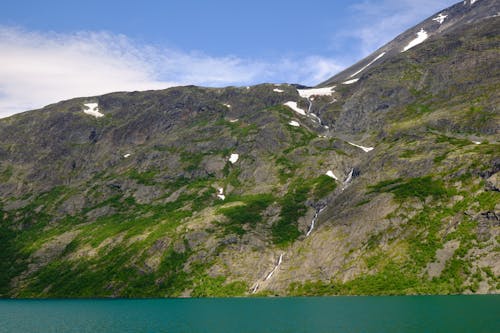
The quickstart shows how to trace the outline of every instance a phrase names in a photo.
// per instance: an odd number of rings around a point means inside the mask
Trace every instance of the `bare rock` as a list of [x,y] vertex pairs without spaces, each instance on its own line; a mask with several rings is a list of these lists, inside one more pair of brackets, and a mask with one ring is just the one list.
[[478,239],[481,241],[486,241],[490,239],[491,235],[490,231],[492,227],[500,226],[500,219],[498,215],[494,212],[489,211],[481,213],[474,218],[477,222],[478,220],[477,233]]
[[427,272],[430,278],[439,277],[445,267],[446,263],[453,255],[458,248],[460,244],[460,242],[456,240],[453,240],[446,243],[443,248],[436,251],[436,261],[427,265]]
[[486,189],[490,191],[500,191],[500,178],[498,174],[499,173],[497,173],[493,175],[486,180]]

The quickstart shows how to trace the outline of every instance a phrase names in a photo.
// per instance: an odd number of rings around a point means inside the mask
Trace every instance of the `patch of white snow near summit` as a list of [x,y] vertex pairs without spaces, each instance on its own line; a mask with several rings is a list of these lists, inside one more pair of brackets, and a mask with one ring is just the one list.
[[360,79],[358,78],[354,79],[353,79],[343,82],[343,84],[348,85],[355,83]]
[[231,154],[230,158],[229,159],[229,163],[230,161],[233,165],[234,164],[238,161],[239,157],[239,154]]
[[100,113],[98,103],[87,103],[83,105],[85,107],[83,111],[86,114],[99,118],[104,116],[104,114]]
[[217,197],[222,200],[225,200],[224,190],[223,188],[219,188],[218,191]]
[[366,152],[370,152],[370,151],[374,150],[374,147],[366,147],[359,145],[349,142],[347,143],[349,144],[356,147],[361,149]]
[[285,103],[284,104],[284,105],[289,107],[290,108],[294,111],[304,116],[306,115],[306,111],[298,107],[297,102],[290,101]]
[[273,91],[278,93],[282,93],[285,91],[281,89],[276,89],[278,88],[274,89],[273,90]]
[[404,52],[420,44],[426,40],[429,37],[427,32],[422,28],[417,34],[417,37],[413,40],[404,48],[402,52]]
[[448,16],[449,15],[443,15],[443,13],[441,13],[436,17],[431,20],[438,22],[436,23],[442,24]]
[[300,124],[296,121],[290,121],[289,124],[290,125],[294,127],[300,127]]
[[386,53],[387,52],[382,52],[382,53],[370,62],[365,66],[358,71],[353,74],[348,77],[351,78],[352,78],[360,73],[366,69],[378,60],[383,57]]
[[334,180],[338,180],[338,178],[334,175],[333,171],[329,170],[330,171],[327,171],[326,175],[329,177],[333,178]]
[[335,86],[331,86],[333,87],[318,88],[306,89],[297,89],[298,92],[301,97],[309,99],[313,96],[331,96],[335,91]]

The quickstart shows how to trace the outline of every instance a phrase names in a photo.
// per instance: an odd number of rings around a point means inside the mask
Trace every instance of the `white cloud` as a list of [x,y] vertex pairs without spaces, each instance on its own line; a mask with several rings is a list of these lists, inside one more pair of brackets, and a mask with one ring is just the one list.
[[343,67],[333,60],[318,56],[311,56],[304,59],[279,59],[275,61],[268,61],[238,58],[234,56],[214,57],[198,52],[186,52],[141,44],[133,41],[125,36],[99,32],[83,32],[71,34],[43,33],[33,32],[11,27],[0,27],[0,108],[0,118],[22,111],[28,110],[73,97],[98,95],[115,91],[161,89],[176,85],[192,84],[209,86],[242,85],[264,82],[295,82],[312,85],[325,80]]
[[444,9],[457,2],[457,0],[380,0],[378,1],[368,0],[354,3],[351,8],[354,12],[353,18],[350,22],[349,26],[334,34],[333,39],[333,43],[336,48],[343,44],[347,40],[356,41],[357,47],[357,60],[362,57],[369,55],[378,48],[390,41],[398,35],[440,10]]

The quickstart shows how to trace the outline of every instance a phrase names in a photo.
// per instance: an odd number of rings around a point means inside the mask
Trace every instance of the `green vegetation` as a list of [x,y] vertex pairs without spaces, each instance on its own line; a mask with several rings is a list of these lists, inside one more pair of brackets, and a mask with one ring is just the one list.
[[298,164],[294,163],[289,159],[284,156],[282,156],[276,159],[276,163],[278,166],[278,168],[280,183],[283,184],[289,179],[292,178],[299,166]]
[[204,156],[204,154],[198,153],[194,153],[183,151],[180,156],[181,158],[181,162],[183,162],[186,166],[185,165],[185,170],[189,172],[197,170],[199,168]]
[[435,142],[438,143],[447,143],[453,145],[457,147],[462,147],[473,144],[469,141],[470,140],[456,138],[448,136],[443,135],[439,135],[436,139]]
[[475,129],[480,128],[488,124],[489,122],[494,121],[495,117],[495,113],[493,110],[489,112],[480,106],[471,106],[464,116],[467,123]]
[[292,295],[319,296],[322,295],[399,295],[403,290],[408,293],[416,292],[415,288],[422,284],[416,277],[411,277],[404,273],[396,263],[390,262],[378,273],[373,275],[364,275],[348,282],[344,283],[333,280],[329,282],[317,281],[308,281],[304,283],[292,283],[289,288],[288,292]]
[[241,171],[239,167],[230,165],[229,161],[224,168],[225,173],[227,169],[226,179],[227,183],[237,188],[242,186],[240,185],[242,185],[239,179],[239,174],[240,176]]
[[427,105],[421,104],[411,104],[406,107],[406,109],[407,113],[413,116],[424,115],[422,114],[430,113],[432,112],[431,108]]
[[500,202],[500,193],[496,191],[486,191],[488,192],[483,192],[478,195],[477,197],[477,201],[479,204],[481,210],[485,210],[493,211],[495,210],[495,206]]
[[218,126],[223,126],[229,128],[231,132],[231,135],[237,137],[241,138],[245,138],[251,135],[255,135],[260,131],[257,125],[251,123],[247,123],[240,121],[233,123],[229,121],[224,119],[220,119],[213,125]]
[[169,296],[175,296],[190,284],[187,273],[183,271],[184,264],[190,255],[189,251],[178,253],[170,249],[164,256],[157,272],[148,274],[142,273],[138,270],[127,266],[126,263],[130,261],[131,249],[125,249],[121,247],[116,247],[106,252],[102,252],[99,258],[84,260],[75,263],[63,260],[53,262],[40,270],[30,284],[20,295],[26,297],[41,297],[45,296],[66,298],[71,297],[79,297],[112,296],[117,289],[123,297],[160,295]]
[[434,163],[438,164],[440,163],[447,158],[448,152],[445,153],[437,156],[433,159]]
[[14,277],[19,275],[27,266],[24,262],[26,255],[21,250],[17,237],[17,233],[7,227],[4,226],[5,221],[1,218],[4,214],[0,209],[0,297],[5,297],[9,295],[10,287],[10,282]]
[[281,201],[281,208],[280,219],[273,225],[272,230],[273,240],[275,244],[284,246],[296,240],[301,234],[298,228],[298,219],[306,214],[307,208],[305,202],[311,189],[309,185],[300,184],[302,185],[292,184],[288,192]]
[[[185,191],[174,201],[159,205],[139,204],[131,197],[124,197],[120,194],[116,194],[94,206],[85,208],[79,215],[62,219],[56,224],[48,224],[54,219],[50,212],[72,192],[62,187],[56,188],[34,199],[33,203],[19,210],[16,215],[22,216],[26,226],[33,225],[21,233],[10,230],[8,226],[11,222],[9,215],[0,214],[9,217],[2,222],[0,236],[1,263],[0,284],[0,295],[6,296],[9,291],[7,282],[26,268],[25,258],[54,236],[59,235],[76,227],[81,231],[77,237],[67,245],[65,249],[48,264],[35,273],[27,287],[23,289],[21,296],[30,297],[36,296],[71,297],[111,296],[119,290],[121,296],[143,296],[174,295],[183,290],[183,285],[189,285],[186,273],[182,270],[183,264],[190,256],[190,252],[177,253],[171,249],[164,255],[156,272],[146,274],[136,267],[129,266],[133,261],[145,261],[147,256],[144,250],[150,248],[156,240],[166,235],[175,236],[177,227],[183,219],[212,204],[215,190],[209,186],[211,180],[198,180],[188,184]],[[84,217],[87,212],[104,207],[114,208],[114,213],[100,217],[92,224],[79,224],[86,221]],[[95,249],[99,255],[88,257],[84,257],[76,261],[68,260],[68,256],[86,246]],[[44,212],[37,213],[36,207],[42,205],[47,208]],[[147,235],[138,241],[131,242],[138,235]],[[6,258],[16,258],[15,262]]]
[[401,158],[410,158],[415,156],[418,155],[419,152],[416,150],[415,150],[408,149],[404,151],[398,156]]
[[262,221],[262,213],[274,200],[273,196],[269,194],[260,194],[262,195],[246,196],[238,199],[244,203],[243,205],[220,209],[219,212],[228,218],[228,222],[220,224],[225,228],[225,234],[234,233],[242,236],[246,231],[245,226],[253,228],[260,222]]
[[[416,82],[420,81],[423,75],[424,71],[424,70],[421,66],[414,64],[407,64],[406,69],[402,72],[401,79],[403,81]],[[417,95],[416,92],[415,95]]]
[[309,131],[303,127],[297,127],[287,126],[288,131],[291,133],[292,144],[289,148],[285,149],[284,153],[287,154],[291,152],[300,147],[308,146],[313,139],[317,138],[317,135],[314,133]]
[[364,199],[356,204],[355,207],[360,207],[370,202],[371,200],[367,198],[368,199]]
[[[449,294],[483,290],[485,282],[498,293],[500,281],[491,262],[492,254],[500,251],[497,225],[483,220],[486,212],[497,209],[500,194],[486,189],[486,176],[497,170],[498,145],[495,141],[499,84],[488,75],[488,61],[496,54],[498,37],[490,34],[468,41],[468,35],[460,34],[461,43],[436,39],[427,47],[439,46],[439,52],[429,52],[423,62],[411,56],[374,64],[368,79],[353,85],[339,85],[332,97],[315,97],[313,108],[331,128],[328,132],[282,105],[268,106],[294,99],[306,107],[307,99],[298,99],[295,86],[286,86],[284,94],[275,94],[273,85],[261,85],[250,89],[185,87],[145,93],[118,93],[106,97],[108,107],[121,117],[66,117],[81,108],[81,99],[47,107],[38,120],[35,112],[0,121],[4,140],[0,145],[0,230],[0,297],[172,297],[184,295],[203,297],[249,295],[249,286],[272,267],[271,253],[287,253],[284,264],[270,285],[279,289],[270,291],[262,284],[258,295],[284,295],[286,282],[308,276],[321,280],[290,284],[290,295],[348,295]],[[327,202],[327,206],[312,237],[300,242],[309,203]],[[345,191],[336,188],[340,183],[318,172],[355,166],[364,173]],[[357,150],[339,151],[347,138],[371,142],[378,148],[368,154]],[[479,72],[447,70],[463,58],[482,60],[460,63],[467,69],[479,68]],[[226,161],[231,153],[238,151],[242,160],[235,164]],[[223,186],[226,200],[219,200],[215,189]],[[300,119],[301,127],[288,126],[292,119]],[[129,159],[119,157],[132,148]],[[452,53],[456,43],[462,53]],[[474,34],[482,30],[476,24]],[[476,146],[470,139],[482,141]]]
[[323,198],[335,190],[337,186],[337,182],[328,176],[324,175],[321,175],[321,176],[315,179],[314,182],[313,198],[316,200]]
[[240,281],[225,284],[226,278],[221,276],[217,277],[210,277],[205,275],[197,280],[197,284],[193,291],[191,295],[193,297],[232,297],[241,296],[245,294],[248,289],[247,283]]
[[[385,192],[394,193],[396,199],[402,203],[412,196],[421,199],[431,196],[435,199],[430,205],[426,205],[404,224],[406,256],[395,261],[391,257],[390,252],[384,252],[379,244],[382,238],[382,233],[370,235],[366,243],[364,261],[367,268],[376,272],[363,275],[344,283],[335,279],[328,281],[307,281],[303,283],[292,283],[287,292],[291,295],[307,295],[311,296],[328,295],[385,295],[408,294],[451,294],[462,293],[468,290],[474,292],[478,290],[481,281],[487,278],[490,285],[496,286],[498,279],[491,273],[491,269],[483,274],[478,269],[474,274],[472,262],[469,253],[471,249],[483,246],[476,235],[477,222],[462,213],[475,202],[481,211],[492,209],[499,201],[498,192],[461,192],[464,198],[453,205],[446,204],[452,192],[446,189],[442,182],[433,182],[431,176],[422,178],[386,180],[370,187],[371,192]],[[436,260],[436,253],[448,241],[454,241],[460,245],[448,261],[439,276],[431,278],[425,273],[428,265]],[[443,231],[446,227],[446,221],[460,217],[454,230],[443,235]],[[401,205],[400,214],[406,214],[405,207]]]
[[136,180],[139,184],[147,185],[152,186],[150,185],[155,185],[155,177],[157,173],[157,171],[152,170],[144,172],[138,172],[137,170],[133,169],[128,174],[128,176],[132,179]]
[[402,202],[412,197],[415,197],[424,200],[431,195],[435,199],[441,198],[449,196],[451,192],[445,188],[442,181],[438,180],[433,180],[431,176],[424,176],[426,177],[414,178],[404,180],[400,178],[392,180],[383,181],[375,185],[369,187],[369,193],[379,193],[386,192],[393,193],[396,200]]
[[9,166],[4,169],[4,170],[0,172],[0,182],[6,182],[12,177],[13,173],[13,167],[11,166]]

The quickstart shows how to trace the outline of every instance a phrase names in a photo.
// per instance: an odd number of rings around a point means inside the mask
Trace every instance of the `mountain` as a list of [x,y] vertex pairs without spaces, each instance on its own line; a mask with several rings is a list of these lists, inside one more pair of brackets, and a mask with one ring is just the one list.
[[159,91],[125,92],[69,100],[0,120],[0,297],[117,297],[305,295],[499,293],[500,285],[499,111],[500,99],[500,2],[492,0],[467,0],[444,10],[407,31],[365,59],[314,88],[287,84],[221,88],[177,87]]

